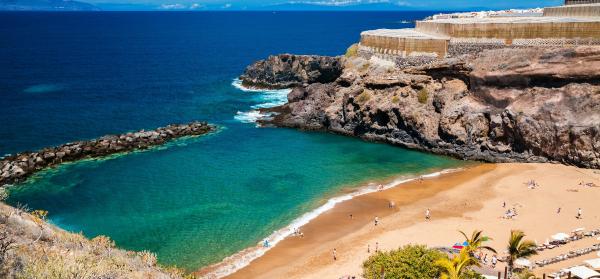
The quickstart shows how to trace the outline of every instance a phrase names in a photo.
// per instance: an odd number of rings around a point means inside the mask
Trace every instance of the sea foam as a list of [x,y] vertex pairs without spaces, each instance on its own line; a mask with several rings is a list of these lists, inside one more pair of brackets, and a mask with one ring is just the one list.
[[246,111],[238,111],[234,118],[239,121],[245,123],[255,123],[259,120],[269,120],[273,115],[272,113],[262,113],[257,109],[264,108],[269,108],[279,106],[285,104],[287,101],[287,96],[291,91],[291,89],[279,89],[275,90],[251,88],[243,86],[241,80],[237,78],[233,80],[232,85],[238,89],[245,92],[256,94],[258,104],[253,105],[250,107],[254,110]]
[[[356,197],[382,190],[388,189],[421,178],[432,178],[444,174],[454,172],[461,170],[459,167],[454,169],[445,169],[440,171],[418,176],[408,178],[402,177],[395,179],[389,183],[383,184],[381,189],[378,184],[372,183],[360,188],[353,192],[331,198],[324,204],[292,221],[290,224],[279,230],[275,231],[270,235],[259,242],[256,246],[245,249],[225,259],[219,263],[208,267],[211,271],[203,276],[206,278],[221,278],[231,274],[243,268],[248,265],[254,260],[259,258],[287,237],[293,234],[295,229],[300,228],[327,211],[332,209],[338,204]],[[267,240],[270,245],[268,248],[261,245]]]

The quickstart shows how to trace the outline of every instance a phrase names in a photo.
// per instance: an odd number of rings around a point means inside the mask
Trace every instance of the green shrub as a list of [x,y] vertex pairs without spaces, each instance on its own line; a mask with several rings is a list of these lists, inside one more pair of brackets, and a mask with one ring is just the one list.
[[361,68],[360,70],[363,72],[367,71],[369,69],[370,65],[370,63],[364,63]]
[[428,99],[428,92],[426,88],[421,88],[423,89],[419,90],[417,96],[419,103],[426,104]]
[[444,253],[428,248],[423,245],[408,245],[399,249],[387,252],[380,252],[368,258],[363,264],[363,276],[368,279],[375,278],[381,278],[381,271],[384,270],[385,278],[413,279],[428,278],[439,278],[442,269],[434,263],[439,259],[447,257]]
[[368,90],[364,90],[362,93],[357,96],[357,102],[362,104],[365,103],[371,99],[371,92]]
[[392,103],[395,103],[396,104],[400,102],[400,100],[398,96],[393,96],[392,99]]
[[345,54],[345,57],[350,58],[350,57],[354,57],[358,55],[358,44],[354,44],[349,47],[348,48]]

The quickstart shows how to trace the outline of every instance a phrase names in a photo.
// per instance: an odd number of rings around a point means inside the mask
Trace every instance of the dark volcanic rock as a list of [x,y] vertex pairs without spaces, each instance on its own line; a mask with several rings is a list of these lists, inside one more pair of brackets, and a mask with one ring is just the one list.
[[143,130],[119,135],[108,135],[97,139],[86,141],[80,141],[69,143],[56,147],[47,148],[34,152],[25,152],[0,159],[0,187],[6,184],[22,181],[36,172],[45,168],[57,165],[62,163],[75,161],[87,158],[102,157],[112,154],[142,149],[146,149],[150,147],[163,144],[170,140],[181,137],[202,135],[212,131],[216,128],[204,122],[193,122],[188,124],[174,125],[163,127],[150,131]]
[[282,54],[277,56],[271,56],[264,60],[259,61],[248,67],[240,78],[244,86],[259,88],[279,89],[284,88],[289,88],[300,85],[312,83],[327,83],[335,81],[342,73],[341,57],[312,56],[306,55],[298,55]]
[[[355,61],[363,58],[352,58],[341,62],[345,66],[339,80],[329,83],[316,82],[295,88],[288,96],[289,103],[272,110],[279,113],[269,123],[273,125],[313,130],[317,129],[374,140],[461,158],[497,162],[545,162],[550,161],[590,168],[600,168],[600,50],[599,46],[571,48],[495,49],[472,55],[432,62],[425,66],[403,66],[378,70],[377,60]],[[371,63],[369,70],[352,67]]]

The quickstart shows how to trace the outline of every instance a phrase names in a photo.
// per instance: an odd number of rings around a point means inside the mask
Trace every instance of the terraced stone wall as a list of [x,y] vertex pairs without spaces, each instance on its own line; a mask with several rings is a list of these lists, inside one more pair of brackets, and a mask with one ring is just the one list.
[[433,38],[429,39],[419,38],[419,39],[407,37],[408,38],[371,35],[361,35],[360,45],[363,49],[367,49],[375,53],[402,56],[402,57],[420,55],[428,55],[432,56],[443,57],[446,55],[448,47],[448,39],[435,39]]

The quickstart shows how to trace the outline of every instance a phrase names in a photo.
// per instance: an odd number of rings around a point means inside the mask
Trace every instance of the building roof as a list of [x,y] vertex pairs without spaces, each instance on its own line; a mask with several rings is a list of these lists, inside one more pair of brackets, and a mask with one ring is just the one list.
[[456,18],[440,19],[426,20],[425,22],[445,23],[456,24],[466,24],[489,23],[543,23],[576,22],[600,22],[600,18],[587,18],[563,17],[559,17],[545,16],[543,17],[538,16],[534,17],[493,17],[471,18]]

